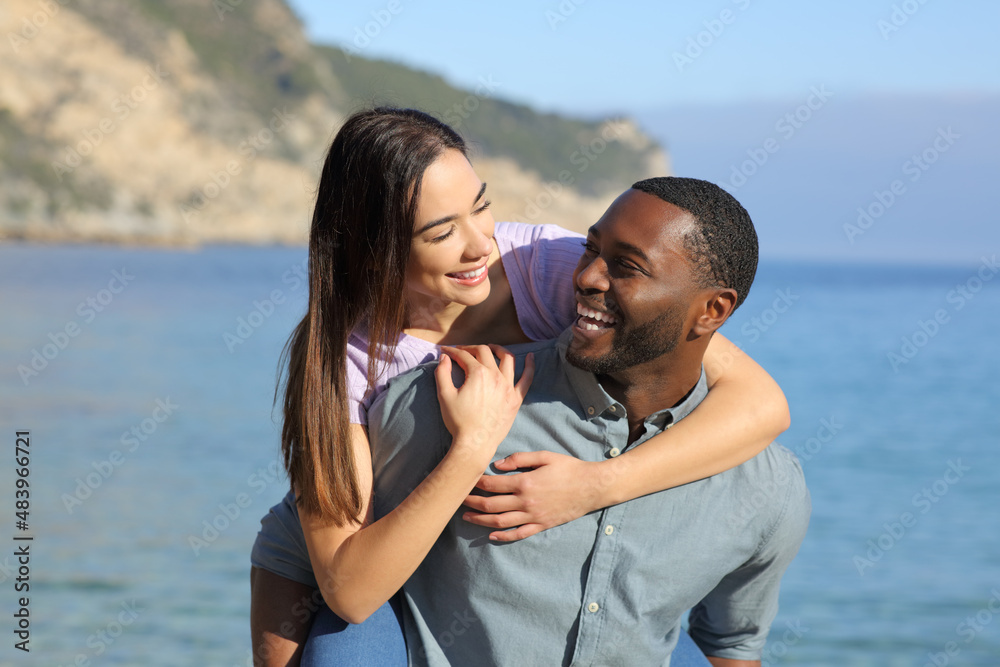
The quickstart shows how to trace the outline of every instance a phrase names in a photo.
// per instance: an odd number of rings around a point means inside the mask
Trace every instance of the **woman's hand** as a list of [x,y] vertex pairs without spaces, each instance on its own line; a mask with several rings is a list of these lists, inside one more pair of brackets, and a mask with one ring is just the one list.
[[547,451],[516,453],[493,464],[498,470],[507,471],[528,468],[533,470],[512,475],[483,475],[475,486],[481,490],[501,495],[489,496],[469,495],[463,504],[477,511],[464,513],[463,520],[485,527],[507,529],[517,525],[516,529],[495,531],[489,536],[492,541],[513,542],[575,519],[603,506],[601,488],[606,481],[599,463],[582,461],[574,457]]
[[[441,412],[445,425],[453,437],[452,452],[482,462],[482,470],[488,465],[498,446],[508,432],[534,375],[534,359],[532,353],[527,356],[521,378],[514,383],[514,356],[502,346],[471,346],[442,347],[442,358],[435,371]],[[465,371],[465,379],[461,387],[456,388],[451,377],[453,361]],[[494,352],[499,359],[499,365],[494,358]]]

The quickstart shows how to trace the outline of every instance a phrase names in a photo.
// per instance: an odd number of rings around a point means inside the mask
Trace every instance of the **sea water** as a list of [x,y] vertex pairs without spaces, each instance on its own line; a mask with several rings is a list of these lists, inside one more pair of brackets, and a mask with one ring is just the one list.
[[[279,459],[279,410],[272,407],[280,349],[305,309],[305,249],[226,247],[179,251],[101,247],[0,246],[0,441],[5,462],[0,468],[0,603],[0,664],[71,665],[249,665],[249,552],[261,517],[287,490]],[[750,296],[722,331],[767,369],[781,384],[791,405],[793,424],[779,441],[800,456],[812,495],[813,513],[808,536],[783,582],[781,605],[763,660],[765,665],[1000,665],[1000,436],[1000,349],[1000,279],[989,257],[961,266],[850,265],[763,261]],[[15,650],[15,535],[30,536],[30,654]],[[30,431],[30,512],[25,532],[15,525],[15,431]]]

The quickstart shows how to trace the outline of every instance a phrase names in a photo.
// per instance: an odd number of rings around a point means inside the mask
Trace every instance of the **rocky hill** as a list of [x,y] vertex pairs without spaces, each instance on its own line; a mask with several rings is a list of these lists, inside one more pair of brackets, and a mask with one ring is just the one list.
[[309,44],[300,22],[283,0],[72,0],[5,0],[0,11],[0,34],[7,36],[0,68],[0,238],[63,241],[103,241],[184,245],[215,242],[302,243],[306,237],[318,171],[332,135],[349,112],[378,102],[423,108],[453,125],[473,144],[476,169],[489,183],[498,219],[553,222],[582,230],[600,214],[611,198],[639,177],[669,172],[665,153],[628,119],[584,121],[537,113],[527,107],[503,101],[503,83],[486,76],[474,90],[459,90],[433,75],[329,47]]

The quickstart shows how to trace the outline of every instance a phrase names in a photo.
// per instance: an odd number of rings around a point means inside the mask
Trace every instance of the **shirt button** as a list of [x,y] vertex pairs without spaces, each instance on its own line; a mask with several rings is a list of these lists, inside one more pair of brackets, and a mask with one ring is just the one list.
[[589,604],[587,608],[589,612],[594,613],[596,613],[599,609],[599,605],[595,602],[593,602]]
[[612,413],[616,412],[616,406],[613,405],[609,408]]
[[665,429],[668,429],[672,427],[674,423],[674,422],[671,421],[670,423],[666,424]]
[[593,415],[595,412],[595,408],[592,406],[591,406],[587,408],[587,412],[589,415]]
[[604,532],[606,535],[610,535],[614,532],[614,528],[613,525],[609,525],[605,527]]
[[620,452],[619,448],[613,448],[609,451],[609,455],[612,457],[617,457],[620,453]]

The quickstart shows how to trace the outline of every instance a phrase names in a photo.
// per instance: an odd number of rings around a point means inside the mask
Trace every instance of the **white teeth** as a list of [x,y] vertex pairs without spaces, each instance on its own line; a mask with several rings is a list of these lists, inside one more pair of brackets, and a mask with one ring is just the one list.
[[468,280],[480,277],[485,273],[486,269],[486,264],[478,269],[473,271],[467,272],[456,273],[450,274],[457,278],[465,280]]
[[[578,315],[605,322],[609,324],[613,324],[616,322],[616,318],[610,314],[597,311],[585,307],[581,304],[577,303],[577,309]],[[585,325],[584,329],[591,330],[601,328],[595,325]]]

